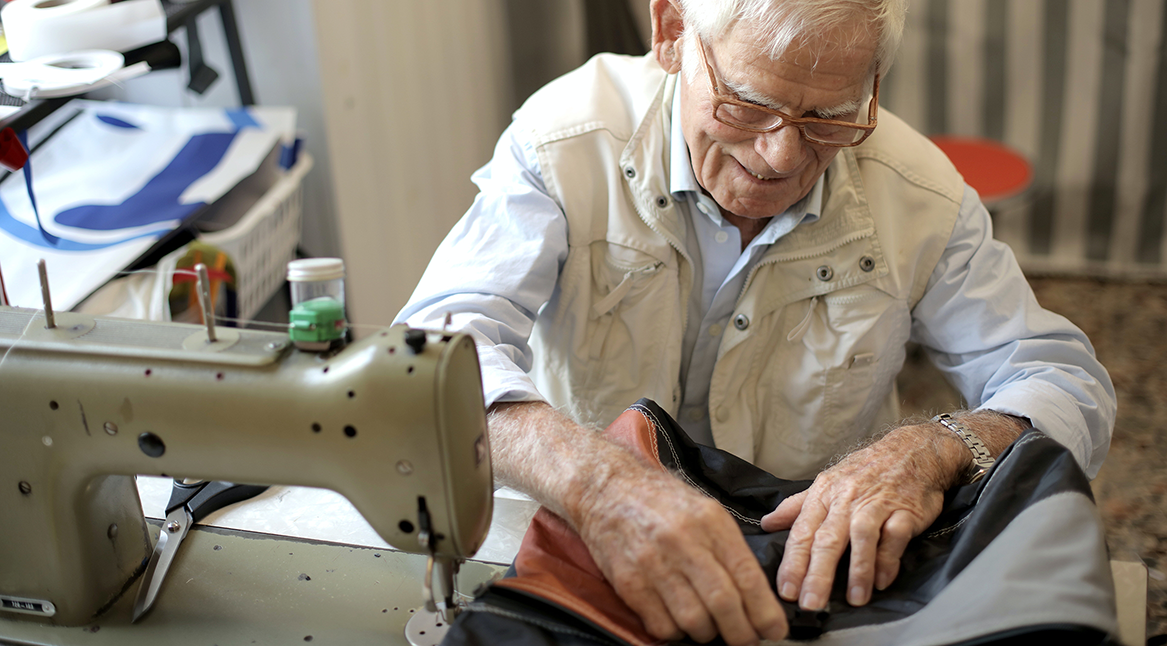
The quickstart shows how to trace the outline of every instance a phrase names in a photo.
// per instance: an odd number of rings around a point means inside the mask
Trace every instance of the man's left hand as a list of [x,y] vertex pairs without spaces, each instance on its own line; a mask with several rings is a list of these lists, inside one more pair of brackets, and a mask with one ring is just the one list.
[[943,506],[944,494],[971,460],[967,450],[954,436],[948,438],[929,424],[897,428],[879,441],[853,453],[818,475],[809,489],[782,502],[777,509],[762,519],[763,531],[791,530],[777,577],[779,596],[789,601],[797,600],[803,609],[825,609],[839,561],[848,544],[852,545],[846,598],[853,606],[866,604],[874,587],[881,590],[889,586],[898,574],[900,560],[910,539],[924,531],[938,516]]

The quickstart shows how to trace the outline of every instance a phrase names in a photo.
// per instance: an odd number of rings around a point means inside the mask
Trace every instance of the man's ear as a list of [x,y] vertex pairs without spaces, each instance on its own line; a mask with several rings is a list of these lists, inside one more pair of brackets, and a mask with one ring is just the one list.
[[681,70],[681,46],[680,41],[684,26],[680,7],[675,0],[650,0],[650,4],[652,27],[652,49],[661,67],[670,74],[675,74]]

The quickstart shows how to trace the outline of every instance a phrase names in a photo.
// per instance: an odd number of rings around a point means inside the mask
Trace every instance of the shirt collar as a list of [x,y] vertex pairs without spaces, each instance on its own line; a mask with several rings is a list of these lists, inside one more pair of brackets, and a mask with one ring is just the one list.
[[[672,107],[670,141],[670,191],[680,199],[686,198],[685,192],[695,193],[698,199],[706,197],[698,183],[692,168],[687,145],[681,126],[681,113],[680,86],[684,79],[679,79],[675,86]],[[786,233],[802,222],[814,222],[820,218],[825,180],[821,174],[812,189],[807,195],[780,214],[776,214],[761,235],[766,238],[771,231]],[[715,211],[708,216],[717,224],[721,225],[720,213]]]

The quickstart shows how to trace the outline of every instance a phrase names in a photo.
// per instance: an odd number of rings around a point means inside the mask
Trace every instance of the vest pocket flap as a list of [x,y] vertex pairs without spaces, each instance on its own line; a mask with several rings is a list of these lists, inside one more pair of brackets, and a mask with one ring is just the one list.
[[623,300],[640,292],[665,264],[649,254],[637,250],[603,241],[592,243],[593,301],[590,318],[596,319],[610,312]]

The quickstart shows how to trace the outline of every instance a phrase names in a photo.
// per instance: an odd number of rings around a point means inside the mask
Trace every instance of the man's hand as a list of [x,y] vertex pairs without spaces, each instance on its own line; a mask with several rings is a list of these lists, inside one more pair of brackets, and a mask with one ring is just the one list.
[[952,478],[946,475],[929,438],[937,433],[925,428],[923,437],[911,427],[898,429],[880,441],[851,454],[831,468],[819,474],[809,489],[782,502],[775,511],[761,519],[765,531],[791,530],[778,573],[779,595],[807,609],[825,609],[838,562],[849,542],[852,546],[847,598],[852,605],[862,605],[869,599],[873,585],[879,589],[887,588],[898,573],[899,561],[909,541],[934,521],[942,509],[944,493]]
[[[780,596],[807,609],[825,609],[839,560],[849,543],[851,550],[846,599],[853,605],[864,605],[870,598],[873,586],[882,591],[897,577],[901,558],[908,542],[929,526],[941,512],[945,491],[955,484],[971,463],[971,453],[955,435],[934,422],[896,429],[882,439],[849,455],[819,475],[808,490],[786,500],[761,520],[764,531],[791,530],[779,570],[777,583]],[[967,423],[996,456],[1028,426],[1024,420],[986,411],[962,416],[961,421]]]
[[622,599],[642,618],[649,633],[660,639],[679,639],[683,633],[704,644],[720,634],[730,645],[756,643],[760,637],[778,641],[787,635],[785,615],[754,555],[750,552],[734,520],[720,505],[665,473],[644,470],[624,478],[613,478],[583,515],[579,530],[597,563]]
[[591,430],[580,427],[544,403],[496,404],[490,416],[491,448],[497,480],[527,492],[572,525],[584,540],[594,560],[621,598],[641,617],[648,632],[659,639],[678,639],[685,633],[702,643],[720,635],[732,646],[755,643],[761,638],[780,640],[787,634],[785,615],[761,568],[730,515],[716,503],[660,469],[651,467],[628,451]]

